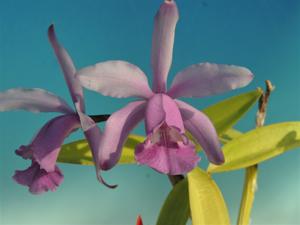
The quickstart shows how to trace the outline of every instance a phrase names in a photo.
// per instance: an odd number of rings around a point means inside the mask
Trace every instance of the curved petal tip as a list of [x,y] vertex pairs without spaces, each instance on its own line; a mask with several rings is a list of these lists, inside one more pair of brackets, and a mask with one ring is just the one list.
[[101,176],[99,171],[97,171],[97,177],[98,181],[107,187],[113,189],[117,187],[119,185],[114,184],[116,185],[111,185],[106,182],[102,177],[103,176]]
[[57,40],[55,32],[54,24],[51,24],[48,29],[48,37],[51,44],[56,47],[58,46]]
[[220,149],[218,152],[220,153],[214,156],[215,157],[210,157],[208,156],[209,161],[214,164],[217,165],[221,165],[225,162],[225,158],[223,153]]

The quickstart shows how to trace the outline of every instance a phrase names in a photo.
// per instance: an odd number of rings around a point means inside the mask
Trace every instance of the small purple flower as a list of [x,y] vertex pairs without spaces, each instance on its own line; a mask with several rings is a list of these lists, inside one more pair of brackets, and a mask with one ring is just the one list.
[[174,1],[165,1],[161,6],[155,17],[151,59],[153,74],[153,86],[151,91],[148,85],[147,77],[137,66],[123,61],[107,61],[83,69],[77,72],[81,85],[104,95],[120,98],[131,97],[137,97],[143,99],[130,103],[120,110],[112,114],[108,120],[100,144],[98,159],[102,170],[109,170],[119,161],[123,144],[130,132],[141,120],[145,119],[145,126],[147,137],[145,142],[136,146],[135,157],[138,163],[146,165],[162,173],[171,175],[184,174],[190,171],[197,165],[199,158],[192,143],[185,135],[185,130],[189,131],[201,145],[210,162],[217,164],[223,163],[224,159],[214,126],[206,115],[184,102],[174,99],[181,97],[202,97],[221,93],[245,86],[253,79],[253,75],[247,68],[229,65],[220,65],[208,63],[204,63],[193,65],[178,73],[173,81],[168,91],[166,88],[167,78],[171,64],[175,29],[178,18],[178,10]]
[[[61,98],[51,93],[41,89],[11,89],[4,92],[0,93],[0,111],[6,111],[20,109],[35,112],[59,112],[64,114],[54,118],[45,124],[33,139],[29,145],[20,147],[15,153],[26,159],[30,159],[32,163],[30,167],[22,171],[16,171],[13,177],[18,183],[29,187],[29,191],[34,194],[38,194],[49,190],[54,191],[60,184],[63,180],[63,176],[56,163],[59,152],[65,138],[71,133],[79,128],[82,128],[94,156],[96,156],[99,148],[99,143],[101,132],[93,120],[85,114],[85,106],[83,96],[83,90],[75,76],[76,70],[74,65],[68,53],[58,42],[56,38],[53,24],[48,29],[48,36],[61,67],[71,95],[75,107],[75,111]],[[94,157],[98,179],[104,183],[99,173],[97,157]]]

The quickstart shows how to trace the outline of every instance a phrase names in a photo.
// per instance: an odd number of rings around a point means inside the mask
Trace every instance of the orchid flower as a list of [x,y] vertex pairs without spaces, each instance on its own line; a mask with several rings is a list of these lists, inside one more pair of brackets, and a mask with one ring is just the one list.
[[[56,112],[63,113],[63,115],[53,118],[42,127],[29,145],[20,147],[15,153],[26,159],[31,159],[31,166],[25,170],[17,170],[13,177],[16,182],[22,185],[29,187],[29,191],[34,194],[38,194],[49,190],[54,191],[60,185],[63,180],[63,174],[57,166],[56,161],[62,144],[65,138],[71,133],[81,127],[89,144],[95,157],[97,151],[101,134],[99,129],[93,120],[85,114],[85,106],[83,96],[83,90],[75,76],[75,67],[68,53],[57,41],[53,24],[48,28],[48,36],[61,67],[71,95],[75,107],[75,111],[61,98],[51,93],[41,89],[11,89],[4,92],[0,93],[0,111],[5,111],[21,109],[33,112]],[[97,176],[102,183],[105,183],[100,176],[97,168]],[[94,157],[96,168],[98,164],[97,159],[98,158]]]
[[186,129],[193,135],[202,147],[209,161],[215,164],[223,164],[224,158],[216,131],[212,123],[206,115],[188,104],[175,98],[184,97],[202,97],[221,93],[247,85],[253,78],[252,74],[247,68],[230,65],[220,65],[209,63],[201,63],[188,67],[177,74],[168,91],[166,87],[168,74],[171,64],[175,29],[179,16],[175,1],[164,1],[155,17],[154,26],[151,61],[153,73],[153,86],[151,90],[148,84],[147,77],[137,66],[124,61],[108,61],[84,68],[77,72],[81,85],[88,89],[99,92],[104,95],[118,98],[135,97],[141,98],[129,104],[111,115],[106,124],[105,130],[101,139],[98,158],[101,170],[107,170],[113,167],[120,158],[123,144],[130,132],[141,120],[145,119],[145,128],[147,136],[145,142],[137,145],[135,151],[135,158],[138,163],[146,165],[161,173],[172,175],[184,174],[192,170],[197,164],[200,159],[196,153],[194,144],[185,136]]

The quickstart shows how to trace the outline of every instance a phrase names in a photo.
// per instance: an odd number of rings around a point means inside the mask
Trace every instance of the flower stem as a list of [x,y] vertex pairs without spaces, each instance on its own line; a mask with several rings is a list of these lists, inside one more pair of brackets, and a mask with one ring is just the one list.
[[[250,224],[250,220],[251,212],[253,206],[255,194],[257,187],[258,165],[254,165],[247,168],[246,167],[242,199],[240,204],[240,208],[238,220],[237,224],[240,225],[248,225]],[[258,109],[258,111],[256,117],[256,127],[260,127],[264,125],[266,114],[267,105],[269,100],[270,95],[274,88],[270,81],[266,79],[266,90],[259,100]]]
[[168,175],[168,177],[172,185],[174,186],[179,182],[184,179],[184,176],[182,175]]
[[251,211],[253,206],[255,194],[257,187],[257,183],[258,165],[254,165],[247,168],[246,168],[245,172],[245,176],[243,192],[243,196],[241,201],[239,214],[238,221],[238,225],[246,225],[250,224],[250,219]]
[[94,120],[94,122],[96,122],[97,123],[106,121],[110,116],[110,114],[106,114],[102,115],[89,115],[90,118]]

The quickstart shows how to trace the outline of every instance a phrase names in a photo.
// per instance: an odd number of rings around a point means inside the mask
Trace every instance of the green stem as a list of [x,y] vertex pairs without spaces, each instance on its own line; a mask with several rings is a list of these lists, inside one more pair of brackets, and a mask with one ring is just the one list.
[[238,225],[246,225],[250,224],[250,218],[253,205],[254,201],[255,194],[257,187],[257,183],[258,165],[256,165],[246,168],[245,173],[245,179],[244,184],[243,195],[240,208],[238,220]]
[[174,186],[179,182],[184,179],[184,176],[182,175],[168,175],[168,177],[172,185]]
[[[247,168],[246,167],[244,182],[243,192],[242,199],[240,205],[240,209],[237,224],[240,225],[249,225],[250,223],[251,212],[253,207],[254,200],[257,187],[258,165],[254,165]],[[256,118],[256,127],[260,127],[264,125],[266,114],[267,105],[269,100],[270,95],[274,88],[269,80],[267,80],[266,83],[266,90],[259,100],[258,110]]]

